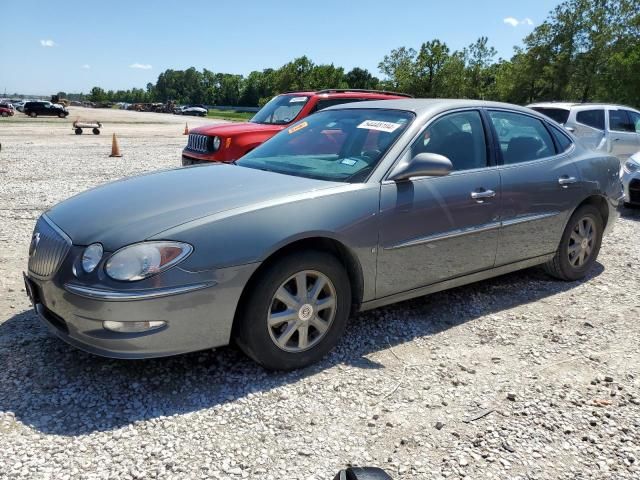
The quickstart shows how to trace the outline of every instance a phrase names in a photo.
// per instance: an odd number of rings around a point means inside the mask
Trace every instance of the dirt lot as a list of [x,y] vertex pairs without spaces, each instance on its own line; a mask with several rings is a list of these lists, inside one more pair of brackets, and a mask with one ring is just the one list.
[[[95,478],[330,479],[337,469],[348,464],[376,464],[399,478],[590,479],[639,479],[640,470],[640,210],[625,210],[613,233],[605,239],[597,266],[585,282],[565,283],[552,280],[537,268],[355,316],[338,348],[317,366],[289,374],[266,373],[232,348],[165,359],[131,362],[101,359],[75,350],[49,335],[28,306],[20,273],[26,267],[29,238],[36,218],[51,205],[89,187],[121,177],[179,165],[185,117],[106,110],[73,109],[69,119],[0,119],[0,396],[0,478]],[[73,135],[70,124],[75,117],[101,119],[105,124],[102,136]],[[117,133],[124,158],[109,158],[111,132]],[[188,118],[190,126],[211,121]]]

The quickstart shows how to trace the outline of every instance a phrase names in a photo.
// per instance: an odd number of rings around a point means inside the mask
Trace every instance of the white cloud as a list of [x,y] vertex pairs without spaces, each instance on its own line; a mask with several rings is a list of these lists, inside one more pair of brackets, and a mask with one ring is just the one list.
[[56,44],[53,40],[49,39],[45,39],[47,40],[40,40],[40,43],[42,47],[52,47],[56,45]]
[[82,69],[86,69],[87,70],[91,68],[92,67],[88,64],[85,64],[81,66]]
[[521,20],[519,20],[513,17],[507,17],[503,19],[504,23],[513,26],[511,27],[516,27],[520,25],[527,25],[531,26],[534,25],[532,19],[528,18],[528,17]]
[[135,69],[140,69],[147,70],[152,68],[152,65],[148,64],[135,63],[133,64],[132,64],[128,67]]

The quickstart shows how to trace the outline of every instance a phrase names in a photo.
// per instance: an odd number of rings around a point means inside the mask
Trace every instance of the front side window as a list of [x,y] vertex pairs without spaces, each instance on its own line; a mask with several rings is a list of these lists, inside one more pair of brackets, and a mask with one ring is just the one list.
[[455,171],[487,167],[487,152],[484,129],[479,111],[466,111],[446,115],[433,122],[420,136],[412,146],[412,157],[420,153],[435,153],[447,157],[451,162]]
[[604,109],[595,109],[591,110],[584,110],[576,113],[576,121],[584,125],[586,125],[599,130],[605,130],[605,120]]
[[629,117],[631,126],[633,127],[633,131],[637,132],[635,133],[640,133],[640,114],[637,113],[633,111],[627,111],[627,113]]
[[543,122],[535,118],[516,113],[497,111],[489,111],[489,115],[497,134],[503,158],[504,164],[513,164],[547,157],[555,155],[555,147],[552,139]]
[[631,123],[626,111],[622,110],[609,110],[609,120],[610,130],[614,131],[627,132],[635,132],[635,127]]
[[302,95],[298,96],[292,95],[280,95],[275,97],[264,106],[250,121],[253,123],[280,125],[288,124],[294,120],[308,101],[310,97]]
[[284,130],[236,162],[240,166],[297,176],[331,181],[350,182],[362,182],[369,176],[388,149],[413,120],[414,114],[406,111],[374,109],[346,109],[321,111]]

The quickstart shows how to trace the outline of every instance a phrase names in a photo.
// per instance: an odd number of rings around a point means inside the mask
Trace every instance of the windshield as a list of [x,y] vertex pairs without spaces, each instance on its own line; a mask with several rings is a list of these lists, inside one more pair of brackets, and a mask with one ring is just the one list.
[[287,124],[293,121],[310,98],[307,96],[280,95],[275,97],[264,106],[249,122],[255,123],[281,125]]
[[243,157],[235,163],[244,167],[259,169],[297,176],[333,181],[350,182],[363,182],[373,170],[386,152],[413,119],[413,114],[405,111],[374,109],[344,109],[322,111],[311,116],[283,131]]

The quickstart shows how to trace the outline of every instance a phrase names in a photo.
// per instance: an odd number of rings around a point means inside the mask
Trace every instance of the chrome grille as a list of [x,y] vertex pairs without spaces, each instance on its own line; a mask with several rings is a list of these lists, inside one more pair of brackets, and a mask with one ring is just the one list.
[[195,134],[189,134],[187,149],[198,152],[206,153],[208,150],[208,145],[207,147],[209,137],[205,135]]
[[37,222],[33,233],[29,251],[28,270],[35,276],[43,279],[50,277],[55,273],[66,256],[71,246],[71,240],[43,214]]

